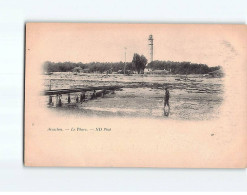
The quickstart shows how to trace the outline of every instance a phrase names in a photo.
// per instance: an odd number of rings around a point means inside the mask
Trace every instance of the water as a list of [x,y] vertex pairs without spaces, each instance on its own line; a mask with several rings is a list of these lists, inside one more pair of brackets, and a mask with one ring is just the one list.
[[[56,73],[51,75],[44,75],[44,89],[49,89],[50,81],[51,80],[52,89],[58,89],[91,86],[102,86],[119,85],[124,86],[121,91],[117,91],[113,94],[107,94],[104,98],[100,98],[77,104],[75,102],[76,94],[71,94],[71,104],[63,104],[62,108],[54,107],[50,107],[50,109],[58,111],[63,114],[98,116],[106,117],[109,116],[132,117],[169,118],[179,120],[207,120],[219,117],[219,109],[223,99],[223,78],[207,78],[200,75],[190,75],[186,76],[176,75],[159,76],[149,75],[135,75],[131,76],[117,75],[104,75],[100,74],[96,75],[91,74],[75,75],[72,73]],[[169,86],[170,94],[170,111],[169,116],[164,116],[164,86]],[[67,103],[67,95],[62,95],[62,102]],[[45,97],[45,105],[48,101],[48,97]],[[89,96],[91,92],[87,92],[85,96]]]

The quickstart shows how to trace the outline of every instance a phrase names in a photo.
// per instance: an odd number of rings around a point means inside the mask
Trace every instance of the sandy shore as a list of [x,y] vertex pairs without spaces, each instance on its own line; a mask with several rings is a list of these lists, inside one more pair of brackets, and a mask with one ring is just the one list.
[[[59,108],[57,107],[50,107],[51,110],[56,111],[60,114],[65,115],[90,116],[111,117],[131,117],[166,118],[188,120],[205,120],[215,118],[217,118],[219,114],[219,108],[223,100],[223,88],[221,79],[208,79],[194,76],[184,79],[184,77],[178,76],[157,77],[133,76],[113,75],[109,76],[101,75],[88,75],[82,78],[79,76],[72,81],[68,77],[67,75],[58,75],[57,80],[53,80],[53,88],[61,88],[85,86],[119,85],[123,86],[122,90],[117,91],[113,94],[107,94],[104,98],[100,98],[76,104],[75,99],[77,94],[71,94],[71,104],[67,104],[67,95],[63,95],[62,98],[63,106]],[[170,103],[171,107],[169,116],[164,116],[164,86],[170,86]],[[85,96],[90,96],[91,92],[87,92]],[[54,79],[57,76],[48,75]],[[47,96],[44,101],[47,103]]]

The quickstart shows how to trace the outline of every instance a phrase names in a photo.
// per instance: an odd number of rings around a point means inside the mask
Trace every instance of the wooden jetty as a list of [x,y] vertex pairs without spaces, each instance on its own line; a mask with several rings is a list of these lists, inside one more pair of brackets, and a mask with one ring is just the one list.
[[99,86],[97,87],[84,87],[76,88],[62,89],[46,90],[44,91],[43,95],[53,95],[66,94],[80,92],[84,92],[98,90],[114,90],[114,91],[118,89],[122,88],[122,86]]
[[104,97],[104,95],[110,93],[111,90],[114,94],[115,90],[117,90],[123,88],[123,86],[98,86],[96,87],[80,87],[76,88],[60,89],[53,89],[45,90],[42,94],[46,96],[49,96],[49,105],[53,105],[52,98],[52,97],[56,97],[57,98],[56,102],[56,106],[62,106],[62,102],[61,97],[62,95],[67,94],[68,96],[67,101],[68,99],[68,103],[72,103],[71,102],[70,94],[76,93],[80,93],[80,97],[76,98],[76,103],[81,103],[86,99],[85,94],[87,91],[91,91],[93,92],[90,98],[87,99],[93,99],[99,97]]

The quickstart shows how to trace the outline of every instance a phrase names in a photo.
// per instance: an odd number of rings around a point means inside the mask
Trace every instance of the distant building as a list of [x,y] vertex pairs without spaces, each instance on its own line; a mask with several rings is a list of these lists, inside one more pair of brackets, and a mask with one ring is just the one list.
[[111,69],[104,71],[103,74],[112,74],[113,72],[112,67]]
[[90,69],[83,69],[80,67],[76,67],[72,69],[73,72],[80,73],[89,73],[90,71]]
[[144,74],[149,73],[151,70],[147,68],[144,69]]
[[80,72],[85,73],[89,73],[90,71],[90,69],[82,69],[82,71]]
[[223,70],[221,69],[217,70],[207,73],[211,76],[214,77],[223,77],[224,75]]
[[170,72],[164,69],[165,70],[156,70],[143,72],[146,74],[151,74],[162,75],[166,75],[170,73]]
[[78,72],[79,74],[82,70],[82,68],[81,67],[76,67],[71,70],[74,72]]

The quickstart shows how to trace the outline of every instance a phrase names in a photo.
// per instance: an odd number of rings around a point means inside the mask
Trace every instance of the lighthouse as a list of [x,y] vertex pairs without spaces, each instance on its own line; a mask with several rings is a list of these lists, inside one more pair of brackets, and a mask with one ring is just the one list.
[[149,61],[150,59],[149,63],[153,61],[153,36],[151,35],[149,35],[148,42],[150,54],[150,58]]

